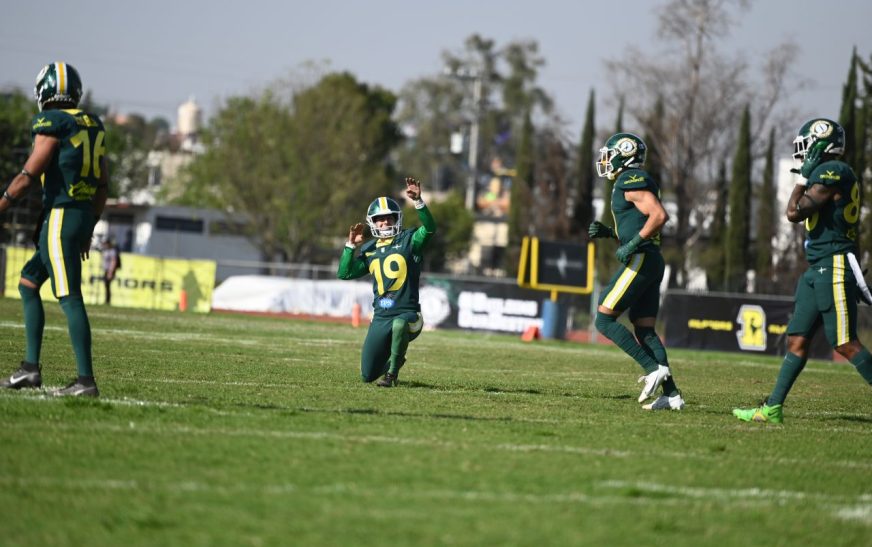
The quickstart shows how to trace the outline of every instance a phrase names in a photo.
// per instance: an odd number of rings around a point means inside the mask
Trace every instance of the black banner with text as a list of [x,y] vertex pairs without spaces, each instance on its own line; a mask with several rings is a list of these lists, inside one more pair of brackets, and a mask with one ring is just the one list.
[[[665,344],[670,347],[782,355],[786,352],[787,342],[786,329],[795,303],[788,297],[745,295],[713,295],[668,291],[665,297],[660,315],[664,322]],[[809,349],[809,358],[832,360],[832,349],[825,337],[823,329],[819,328],[813,336]]]

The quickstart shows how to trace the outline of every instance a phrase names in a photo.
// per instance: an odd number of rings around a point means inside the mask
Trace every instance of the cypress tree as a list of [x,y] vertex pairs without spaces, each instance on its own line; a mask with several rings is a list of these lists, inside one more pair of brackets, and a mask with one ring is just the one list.
[[773,267],[773,253],[772,240],[775,234],[775,211],[774,207],[776,194],[775,183],[775,168],[774,161],[775,131],[773,127],[770,132],[762,181],[757,198],[756,247],[756,292],[766,292],[771,291]]
[[729,219],[726,232],[726,268],[725,277],[727,281],[727,290],[734,291],[743,291],[745,274],[750,265],[749,257],[747,252],[749,240],[751,177],[751,160],[750,149],[751,141],[749,108],[747,104],[743,112],[736,151],[733,161],[729,197]]
[[587,106],[584,125],[582,130],[578,152],[577,174],[578,178],[571,228],[571,236],[581,236],[586,234],[588,226],[594,218],[593,203],[593,197],[595,180],[593,150],[595,129],[594,125],[595,107],[595,92],[591,89]]

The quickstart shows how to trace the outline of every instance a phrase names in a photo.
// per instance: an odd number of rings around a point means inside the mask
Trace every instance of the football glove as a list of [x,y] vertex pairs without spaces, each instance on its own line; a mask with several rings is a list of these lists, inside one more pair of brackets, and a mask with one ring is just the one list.
[[807,179],[809,178],[815,169],[820,164],[822,157],[822,153],[821,148],[814,146],[807,153],[800,169],[801,176]]
[[591,239],[602,238],[616,238],[616,234],[612,228],[598,221],[595,221],[590,224],[588,232]]
[[634,254],[639,246],[644,240],[638,233],[634,238],[627,243],[617,248],[615,256],[622,264],[627,264],[631,255]]

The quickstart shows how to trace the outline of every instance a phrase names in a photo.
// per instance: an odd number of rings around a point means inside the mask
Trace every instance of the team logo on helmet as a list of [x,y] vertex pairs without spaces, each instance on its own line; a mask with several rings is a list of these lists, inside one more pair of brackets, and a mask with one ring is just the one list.
[[831,135],[833,131],[833,127],[832,124],[825,120],[817,120],[811,125],[810,132],[814,135],[819,138],[825,138]]
[[638,145],[634,139],[627,137],[621,139],[616,143],[615,147],[620,153],[624,157],[630,157],[635,155],[638,149]]

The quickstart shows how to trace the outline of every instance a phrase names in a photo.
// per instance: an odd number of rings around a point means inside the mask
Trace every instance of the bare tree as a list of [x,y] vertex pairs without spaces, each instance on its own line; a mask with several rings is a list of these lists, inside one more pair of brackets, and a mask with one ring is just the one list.
[[[764,128],[780,122],[776,108],[791,89],[788,72],[796,47],[780,45],[768,55],[762,65],[763,76],[757,80],[750,77],[748,63],[740,56],[730,58],[718,53],[717,41],[728,35],[735,22],[733,12],[747,8],[747,0],[671,0],[657,9],[663,51],[652,53],[636,48],[629,48],[621,58],[607,61],[615,94],[625,99],[627,112],[637,121],[642,132],[655,141],[662,170],[664,191],[673,193],[676,209],[673,244],[683,251],[700,237],[705,218],[710,217],[713,200],[708,198],[719,163],[734,146],[742,110],[746,104],[750,105],[755,125],[752,136],[760,135]],[[687,283],[688,252],[669,253],[671,286]],[[754,159],[762,158],[766,147],[762,141],[751,143]],[[662,111],[658,112],[658,102],[662,99]]]

